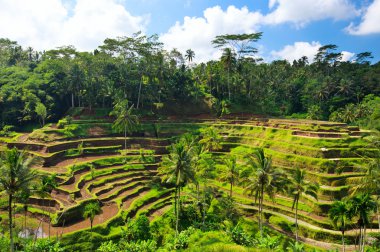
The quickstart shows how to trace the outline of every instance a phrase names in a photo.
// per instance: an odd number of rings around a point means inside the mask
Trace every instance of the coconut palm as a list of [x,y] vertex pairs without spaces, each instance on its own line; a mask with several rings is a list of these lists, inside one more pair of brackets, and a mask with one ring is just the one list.
[[350,203],[347,201],[335,201],[332,205],[329,211],[329,217],[333,224],[335,228],[339,229],[342,233],[342,240],[343,252],[345,252],[345,240],[344,242],[345,236],[345,231],[348,225],[352,219],[352,213]]
[[[36,188],[36,192],[43,200],[48,197],[50,197],[52,190],[54,190],[58,185],[56,178],[56,174],[52,174],[54,175],[44,175],[40,177],[40,183],[38,183]],[[51,221],[50,210],[48,210],[49,212],[49,229],[48,234],[50,240],[50,233]],[[49,208],[50,206],[50,201],[49,203]]]
[[220,175],[220,179],[229,183],[230,185],[230,197],[232,198],[233,189],[233,185],[238,181],[239,177],[239,166],[237,165],[236,158],[235,156],[228,156],[228,157],[224,159],[225,168],[223,169],[221,174]]
[[131,133],[135,131],[139,123],[139,121],[138,116],[133,114],[133,104],[132,106],[128,106],[128,101],[126,100],[122,100],[124,101],[119,102],[115,105],[114,110],[109,114],[117,117],[113,125],[113,128],[119,131],[124,131],[125,145],[124,143],[125,150],[127,147],[127,133]]
[[380,229],[380,215],[379,211],[380,205],[379,207],[380,191],[380,158],[378,158],[370,161],[368,165],[367,170],[364,176],[360,177],[349,178],[348,181],[351,184],[355,184],[350,190],[352,196],[358,193],[368,193],[374,196],[376,200],[376,208],[377,216],[379,224],[379,231]]
[[272,159],[266,156],[263,149],[258,149],[253,153],[248,155],[247,160],[246,169],[242,171],[242,176],[244,180],[245,188],[244,192],[251,195],[255,194],[255,204],[258,200],[259,225],[261,237],[263,233],[262,228],[262,216],[263,208],[264,194],[267,193],[269,197],[273,199],[275,196],[276,192],[284,189],[284,183],[286,180],[283,172],[279,169],[272,166]]
[[187,50],[186,51],[185,58],[187,59],[189,63],[193,61],[193,59],[195,56],[195,54],[193,50],[189,49]]
[[175,193],[175,201],[176,223],[176,235],[178,234],[179,216],[180,211],[181,193],[181,188],[189,181],[195,181],[195,174],[192,168],[193,151],[193,147],[189,146],[184,139],[180,139],[177,143],[170,145],[170,153],[164,157],[159,169],[159,174],[164,176],[165,181],[168,183],[174,183],[176,188]]
[[376,206],[376,204],[373,199],[372,199],[368,193],[363,193],[365,194],[360,194],[356,195],[351,199],[352,205],[351,211],[352,211],[353,216],[357,217],[358,218],[357,222],[360,229],[359,240],[359,250],[360,252],[364,252],[365,248],[366,232],[366,227],[369,225],[370,221],[370,217],[371,213],[375,210]]
[[0,162],[0,188],[3,189],[8,196],[8,208],[9,224],[10,246],[10,251],[13,252],[14,251],[13,228],[13,221],[12,204],[14,200],[15,195],[21,191],[27,191],[27,189],[31,187],[32,182],[35,178],[35,172],[30,168],[32,164],[33,160],[31,157],[27,156],[25,152],[20,152],[15,148],[11,149],[6,149],[1,153]]
[[222,138],[217,130],[213,127],[208,127],[201,132],[201,135],[202,139],[198,142],[204,146],[205,150],[210,151],[214,151],[222,149],[222,144],[221,146]]
[[290,193],[293,197],[293,199],[292,210],[296,209],[295,210],[296,242],[298,242],[298,208],[299,200],[302,195],[308,195],[316,199],[318,198],[317,192],[318,190],[318,185],[309,181],[306,180],[306,173],[304,169],[297,168],[294,175],[290,176],[289,180],[290,184],[289,187]]
[[223,62],[224,67],[227,71],[228,75],[228,82],[227,80],[228,88],[228,99],[231,100],[231,96],[230,79],[230,73],[234,64],[236,63],[236,53],[230,48],[224,48],[223,51],[221,59],[222,64]]
[[97,214],[101,213],[101,208],[98,202],[92,202],[87,204],[86,204],[84,208],[83,214],[83,218],[85,219],[89,218],[90,220],[90,229],[92,233],[93,223],[94,219]]

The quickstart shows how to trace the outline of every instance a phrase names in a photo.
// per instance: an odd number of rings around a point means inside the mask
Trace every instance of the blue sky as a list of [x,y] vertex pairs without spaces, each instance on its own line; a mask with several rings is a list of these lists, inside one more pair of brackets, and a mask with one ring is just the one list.
[[199,62],[218,58],[221,52],[213,48],[210,42],[217,35],[229,33],[242,33],[263,32],[263,37],[257,44],[259,55],[267,61],[278,59],[286,59],[291,61],[305,55],[311,59],[319,47],[326,44],[336,44],[343,53],[343,60],[352,60],[357,52],[370,51],[374,54],[373,62],[380,61],[380,0],[247,0],[228,1],[224,0],[77,0],[0,0],[0,36],[15,40],[24,46],[31,46],[40,50],[53,48],[64,45],[73,45],[80,50],[94,50],[106,37],[128,36],[140,30],[149,35],[158,34],[166,49],[176,48],[182,52],[189,48],[195,51],[195,60]]

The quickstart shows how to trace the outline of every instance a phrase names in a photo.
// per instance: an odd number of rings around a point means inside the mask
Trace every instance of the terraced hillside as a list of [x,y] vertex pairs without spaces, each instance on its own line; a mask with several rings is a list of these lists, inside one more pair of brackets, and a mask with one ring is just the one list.
[[[220,166],[222,157],[228,153],[235,154],[242,165],[244,154],[258,147],[264,148],[265,152],[272,157],[275,165],[290,173],[297,167],[306,168],[309,180],[318,182],[320,186],[318,201],[305,197],[301,199],[299,207],[300,228],[301,236],[312,239],[305,241],[321,246],[317,241],[336,242],[340,240],[340,232],[335,230],[327,217],[327,212],[332,202],[347,195],[349,187],[345,182],[346,178],[362,176],[364,171],[365,157],[376,155],[376,150],[368,148],[366,143],[361,137],[369,133],[344,124],[312,121],[257,118],[247,115],[235,115],[222,120],[201,116],[183,120],[175,118],[160,121],[150,120],[143,120],[140,130],[126,139],[113,133],[111,120],[102,118],[87,120],[79,116],[69,123],[62,125],[53,125],[18,137],[5,143],[10,147],[25,149],[37,157],[40,162],[33,168],[45,174],[57,174],[58,186],[48,197],[31,196],[29,206],[30,218],[39,220],[42,216],[53,215],[51,229],[46,218],[42,218],[41,224],[44,235],[59,236],[63,234],[72,233],[66,236],[83,243],[88,242],[82,232],[72,232],[89,229],[90,224],[88,220],[83,220],[80,214],[85,204],[94,201],[100,201],[102,212],[94,220],[94,232],[98,234],[99,241],[117,236],[121,231],[120,227],[126,219],[145,212],[151,221],[170,210],[174,194],[172,188],[165,188],[158,186],[157,168],[162,156],[167,153],[166,147],[173,141],[173,137],[211,126],[216,127],[223,137],[222,149],[212,153]],[[284,194],[276,197],[274,201],[268,199],[264,202],[268,225],[282,232],[290,234],[293,221],[292,198]],[[243,189],[237,185],[234,190],[235,199],[248,218],[258,212],[253,198],[243,194]],[[229,191],[228,186],[214,179],[211,183],[222,191]],[[355,229],[347,232],[350,241],[354,239]],[[368,230],[368,233],[377,234],[378,230]],[[377,226],[376,220],[372,220],[372,227]]]

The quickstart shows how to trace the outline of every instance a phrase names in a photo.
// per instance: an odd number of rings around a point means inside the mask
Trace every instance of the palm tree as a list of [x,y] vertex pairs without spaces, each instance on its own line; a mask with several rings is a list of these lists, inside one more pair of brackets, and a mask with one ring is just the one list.
[[83,218],[85,219],[89,218],[90,220],[90,229],[92,233],[93,223],[94,219],[97,214],[101,213],[101,208],[98,202],[96,201],[97,202],[92,202],[85,205],[83,213]]
[[290,184],[289,188],[290,192],[293,197],[292,211],[295,207],[295,215],[296,237],[296,242],[298,242],[298,206],[299,200],[302,195],[308,195],[316,199],[318,198],[317,192],[318,190],[318,186],[317,184],[313,184],[306,180],[306,173],[304,169],[297,168],[294,175],[289,178]]
[[366,227],[369,225],[370,221],[370,216],[371,212],[375,210],[376,206],[376,204],[373,199],[372,199],[368,193],[364,193],[366,194],[360,194],[356,195],[351,199],[352,205],[352,215],[358,217],[358,224],[360,229],[359,244],[359,250],[360,252],[364,252],[366,236]]
[[[56,188],[58,186],[56,178],[56,174],[52,174],[54,175],[44,175],[40,178],[40,182],[37,186],[36,190],[38,195],[44,200],[46,197],[50,197],[52,190]],[[49,240],[50,238],[50,233],[51,221],[50,210],[48,210],[49,214],[49,230],[48,232],[49,236]],[[50,206],[50,201],[49,203],[49,208]]]
[[379,211],[380,205],[379,207],[380,191],[380,158],[376,158],[376,159],[371,160],[368,165],[367,170],[364,176],[362,177],[358,177],[350,178],[349,177],[348,182],[355,185],[351,188],[351,195],[354,195],[358,193],[368,193],[371,195],[375,196],[376,202],[376,208],[377,216],[379,224],[379,231],[380,229],[380,215]]
[[236,161],[236,157],[234,156],[228,156],[228,157],[224,159],[225,169],[223,169],[221,174],[220,175],[220,179],[223,181],[227,181],[229,184],[230,182],[230,198],[232,198],[233,189],[233,185],[238,181],[239,177],[239,168]]
[[20,152],[15,148],[11,149],[6,149],[1,153],[0,164],[0,187],[5,191],[8,196],[8,208],[9,224],[10,246],[10,251],[13,252],[14,251],[13,228],[13,223],[12,204],[15,196],[18,192],[22,191],[26,191],[30,187],[32,182],[35,178],[35,172],[30,169],[33,161],[31,157],[26,156],[25,152]]
[[214,151],[222,149],[222,144],[221,146],[222,139],[218,131],[213,127],[208,127],[201,132],[201,135],[202,139],[198,142],[203,145],[206,151]]
[[282,190],[284,187],[285,177],[282,171],[273,167],[271,158],[266,156],[263,149],[258,149],[254,153],[247,155],[247,165],[246,169],[242,172],[242,176],[244,179],[245,187],[244,191],[249,193],[251,195],[255,194],[255,203],[258,199],[259,225],[261,236],[263,235],[262,226],[262,218],[263,206],[264,194],[267,193],[269,197],[273,199],[277,191]]
[[163,175],[167,183],[175,183],[175,201],[176,223],[176,236],[178,233],[179,217],[180,209],[181,187],[185,185],[189,180],[195,181],[195,176],[194,171],[192,168],[193,151],[193,147],[189,146],[184,139],[180,139],[177,143],[171,145],[169,154],[163,158],[163,160],[160,165],[159,172],[160,175]]
[[350,203],[347,201],[335,201],[329,211],[329,217],[333,224],[335,228],[339,229],[342,233],[342,240],[343,252],[345,252],[345,240],[344,242],[345,237],[344,236],[347,226],[352,219],[352,213]]
[[231,100],[231,96],[230,81],[230,73],[233,65],[235,64],[236,60],[236,54],[232,49],[227,47],[223,49],[223,53],[221,58],[221,62],[223,63],[225,69],[227,69],[228,73],[228,83],[227,81],[228,87],[228,94],[229,100]]
[[125,145],[125,150],[127,147],[127,133],[131,133],[136,130],[137,127],[139,123],[138,116],[133,114],[133,105],[129,107],[128,106],[128,100],[124,100],[120,102],[119,102],[115,105],[114,110],[109,114],[111,115],[118,116],[113,125],[113,128],[119,131],[124,131]]
[[187,50],[186,51],[185,58],[187,59],[189,63],[193,61],[193,59],[195,56],[195,54],[193,50],[189,49]]

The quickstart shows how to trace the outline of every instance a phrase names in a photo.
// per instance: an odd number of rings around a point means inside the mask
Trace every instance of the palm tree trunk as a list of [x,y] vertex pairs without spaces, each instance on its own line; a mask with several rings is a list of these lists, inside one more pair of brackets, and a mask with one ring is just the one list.
[[9,208],[8,210],[9,218],[9,227],[10,243],[10,251],[13,252],[14,252],[14,248],[13,233],[13,229],[12,224],[13,226],[12,219],[13,221],[12,210],[12,205],[13,195],[11,194],[9,194],[9,200],[8,204]]
[[49,219],[48,234],[49,239],[50,241],[50,236],[51,232],[50,234],[51,225],[51,221],[50,206],[51,206],[50,203],[51,203],[49,200],[49,207],[48,211],[49,215]]
[[228,92],[229,102],[231,99],[230,84],[230,69],[228,69]]
[[74,108],[75,104],[74,106],[74,94],[72,91],[71,98],[71,103],[72,103],[71,107]]
[[141,77],[139,86],[138,97],[136,108],[138,109],[139,107],[140,99],[142,84],[142,75]]
[[365,250],[366,236],[366,227],[364,224],[363,228],[363,232],[362,245],[362,252],[366,251]]
[[260,197],[261,199],[259,201],[259,225],[261,237],[263,237],[262,219],[263,202],[263,198],[264,196],[263,194],[264,190],[264,186],[262,184],[261,188]]
[[377,202],[376,207],[377,205],[377,217],[379,229],[380,232],[380,219],[379,206],[379,202],[378,201],[380,200],[377,200],[376,204]]
[[344,228],[342,231],[342,240],[343,252],[345,252],[345,243],[344,238],[345,240],[344,233]]
[[298,244],[298,199],[296,200],[296,204],[295,219],[295,223],[296,233],[295,231],[296,235],[296,241]]
[[180,205],[180,185],[178,188],[178,194],[177,205],[176,221],[176,237],[178,234],[179,218],[180,206]]
[[230,187],[230,198],[232,199],[233,186],[233,182],[231,180]]
[[127,125],[125,125],[124,130],[124,138],[125,144],[124,142],[125,151],[127,148]]

